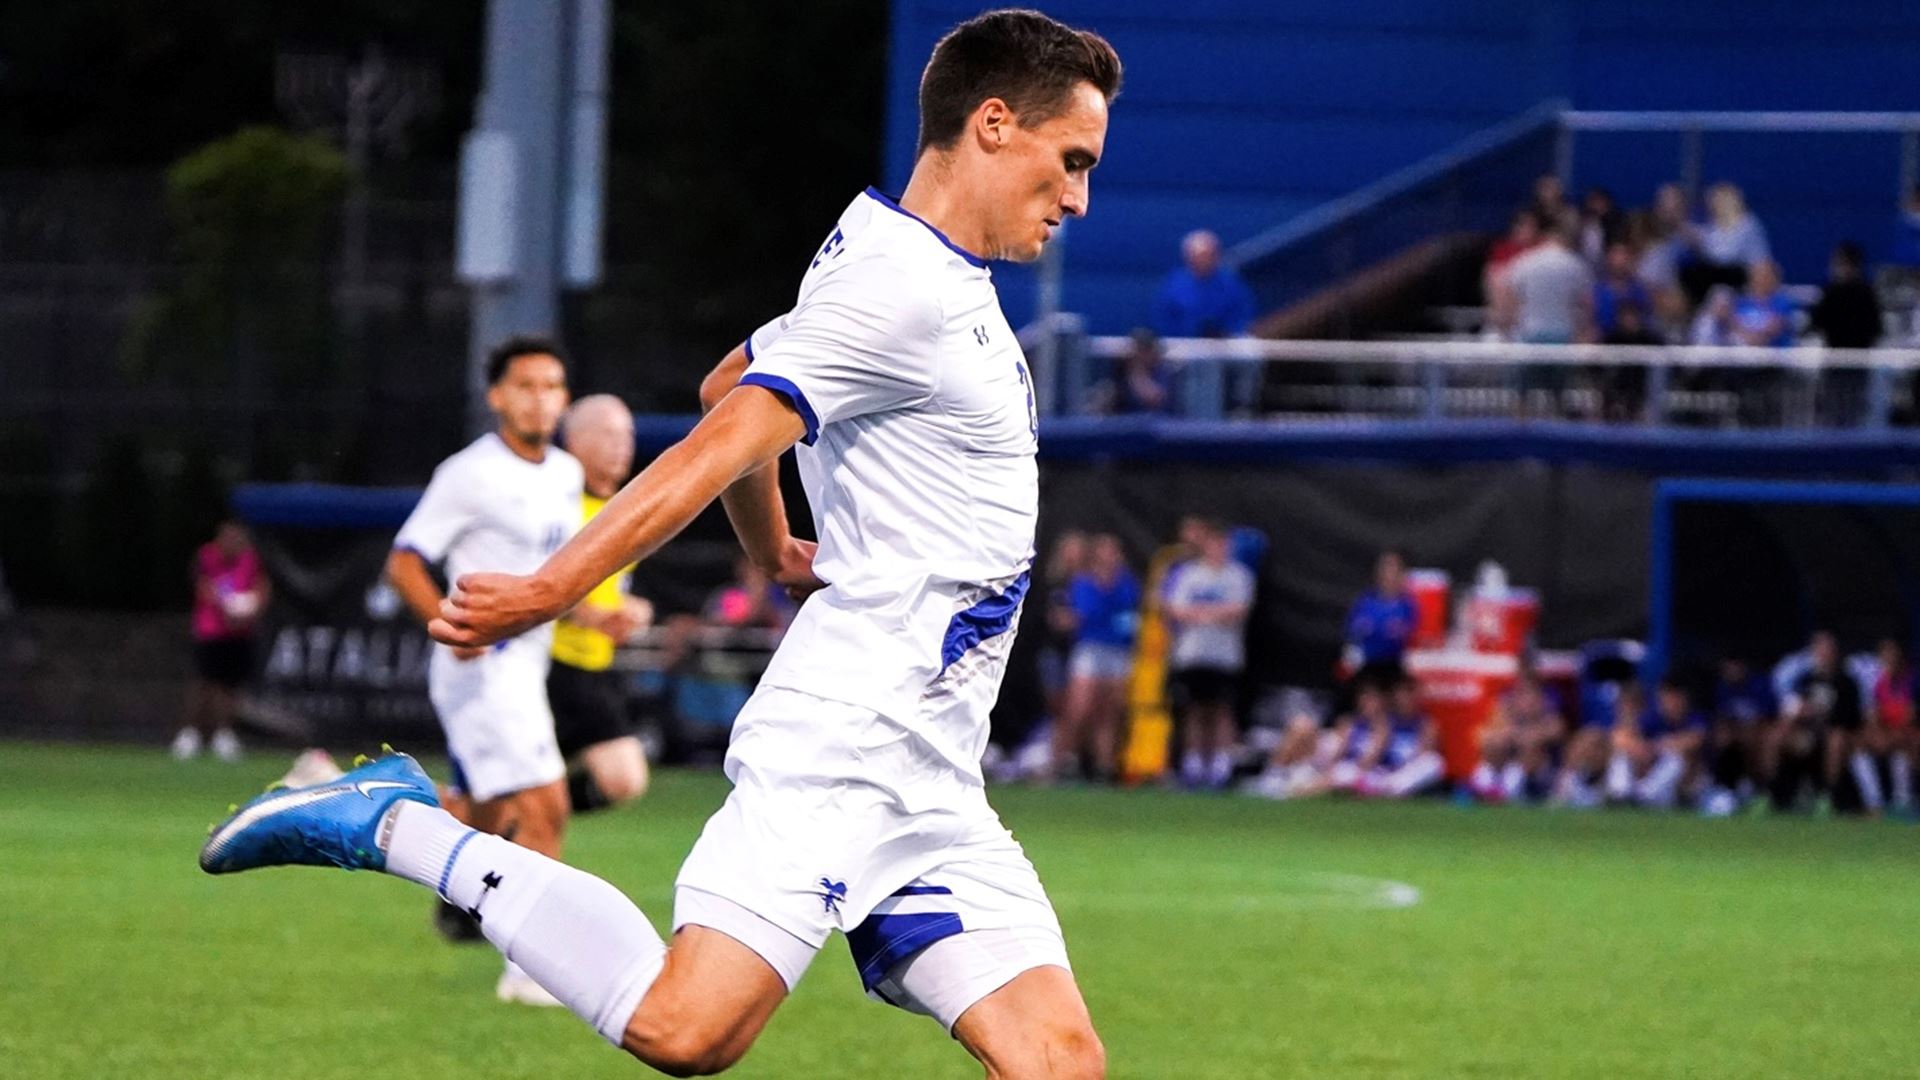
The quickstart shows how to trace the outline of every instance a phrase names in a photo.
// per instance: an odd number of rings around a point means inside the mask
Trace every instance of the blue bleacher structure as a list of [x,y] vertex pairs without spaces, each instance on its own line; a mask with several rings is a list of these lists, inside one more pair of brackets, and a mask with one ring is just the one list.
[[[1145,321],[1155,289],[1176,260],[1179,236],[1193,227],[1212,227],[1231,248],[1553,99],[1579,110],[1912,110],[1920,106],[1911,60],[1920,50],[1920,6],[1885,0],[1825,6],[1708,0],[1683,5],[1644,0],[1590,6],[1565,0],[1438,5],[1410,0],[1369,0],[1329,5],[1306,0],[1189,0],[1172,9],[1157,0],[1059,0],[1048,13],[1106,34],[1129,65],[1105,159],[1095,177],[1092,216],[1068,229],[1063,308],[1085,314],[1094,333],[1121,333]],[[1744,187],[1792,281],[1819,281],[1832,242],[1851,236],[1877,258],[1889,242],[1902,142],[1885,136],[1709,134],[1703,137],[1701,183],[1730,178]],[[988,5],[947,0],[896,0],[892,9],[886,179],[897,191],[912,168],[916,88],[928,49],[946,29]],[[1609,185],[1623,204],[1645,203],[1657,183],[1678,179],[1682,135],[1670,132],[1583,135],[1573,158],[1572,186]],[[1016,326],[1035,314],[1031,269],[995,266],[1003,302]]]

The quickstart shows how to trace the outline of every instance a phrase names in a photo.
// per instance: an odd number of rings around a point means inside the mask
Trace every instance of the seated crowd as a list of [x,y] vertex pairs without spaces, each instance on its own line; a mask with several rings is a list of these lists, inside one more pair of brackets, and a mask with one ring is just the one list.
[[[1568,202],[1558,178],[1547,176],[1537,181],[1531,202],[1514,213],[1507,232],[1490,247],[1482,281],[1492,330],[1507,340],[1532,343],[1679,344],[1784,347],[1815,339],[1831,347],[1869,348],[1883,341],[1884,321],[1879,294],[1868,279],[1865,253],[1857,242],[1842,241],[1832,249],[1828,281],[1805,311],[1784,286],[1764,229],[1736,185],[1722,182],[1707,189],[1705,217],[1695,219],[1686,191],[1678,184],[1663,184],[1650,207],[1623,212],[1604,188],[1589,188],[1577,208]],[[1901,229],[1920,206],[1919,189],[1901,209]],[[1897,269],[1908,245],[1897,236],[1889,267]]]
[[1920,737],[1914,723],[1915,673],[1898,641],[1884,640],[1874,653],[1845,658],[1834,635],[1823,630],[1764,675],[1739,658],[1721,660],[1714,678],[1703,686],[1671,675],[1655,684],[1650,696],[1631,680],[1611,688],[1612,708],[1573,709],[1531,673],[1523,673],[1480,734],[1481,759],[1468,787],[1484,803],[1544,802],[1573,807],[1625,805],[1656,809],[1692,808],[1717,817],[1745,808],[1755,813],[1804,809],[1823,816],[1838,808],[1873,815],[1911,815],[1915,804],[1913,764]]

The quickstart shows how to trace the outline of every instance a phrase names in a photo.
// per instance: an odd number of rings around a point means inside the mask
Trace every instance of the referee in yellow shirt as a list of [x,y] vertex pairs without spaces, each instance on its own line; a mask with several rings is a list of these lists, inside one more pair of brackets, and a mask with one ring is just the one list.
[[[651,623],[652,608],[645,600],[627,594],[630,567],[600,584],[555,627],[548,690],[559,748],[569,763],[568,787],[574,813],[587,813],[640,797],[646,790],[650,773],[642,745],[631,728],[620,675],[611,669],[617,643]],[[565,448],[581,462],[584,472],[583,521],[591,520],[628,479],[633,465],[635,432],[632,414],[619,398],[604,393],[578,399],[567,412],[561,430]]]

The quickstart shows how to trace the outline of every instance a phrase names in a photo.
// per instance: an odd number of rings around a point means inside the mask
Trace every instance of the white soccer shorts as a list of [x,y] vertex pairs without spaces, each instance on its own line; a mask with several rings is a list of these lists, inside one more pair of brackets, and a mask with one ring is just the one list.
[[705,828],[677,878],[674,928],[698,924],[727,934],[761,955],[792,988],[833,929],[845,933],[865,989],[878,1000],[933,1017],[949,1030],[966,1009],[1028,969],[1049,964],[1070,970],[1058,920],[1030,862],[974,784],[952,769],[907,730],[866,709],[782,688],[758,689],[737,721],[726,767],[736,787]]
[[546,665],[508,648],[463,662],[436,655],[429,679],[429,696],[444,731],[455,770],[454,786],[480,802],[564,780],[566,766],[559,752],[546,693]]

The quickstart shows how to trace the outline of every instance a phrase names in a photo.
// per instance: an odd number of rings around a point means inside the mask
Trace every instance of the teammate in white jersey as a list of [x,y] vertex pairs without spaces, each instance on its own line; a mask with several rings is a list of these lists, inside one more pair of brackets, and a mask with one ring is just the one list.
[[[395,540],[387,565],[387,578],[423,622],[435,617],[444,599],[429,570],[443,564],[448,581],[478,569],[534,570],[579,528],[583,479],[581,463],[551,443],[568,399],[565,366],[552,342],[515,337],[490,353],[488,402],[499,426],[441,463]],[[446,735],[455,774],[448,803],[467,823],[557,858],[569,808],[564,760],[558,747],[546,690],[553,626],[542,625],[484,648],[436,646],[429,663],[428,694]],[[548,1005],[552,999],[511,964],[496,988],[502,999]],[[442,931],[456,937],[444,915],[463,918],[456,910],[443,908]]]
[[[723,1070],[743,1055],[833,928],[844,931],[871,994],[935,1018],[996,1077],[1101,1077],[1105,1056],[1069,967],[1058,923],[1030,863],[985,800],[978,761],[1027,580],[1037,506],[1033,388],[986,271],[987,259],[1033,260],[1065,217],[1083,214],[1121,68],[1106,41],[1029,11],[995,11],[961,24],[938,44],[920,82],[920,157],[898,202],[870,190],[850,204],[808,268],[795,307],[725,359],[702,387],[707,414],[684,441],[662,454],[535,573],[462,576],[430,630],[450,647],[483,647],[554,619],[620,566],[653,553],[719,496],[749,556],[781,584],[812,593],[735,728],[726,769],[736,788],[698,841],[678,878],[671,949],[627,898],[598,878],[463,826],[433,806],[407,758],[387,757],[335,789],[306,789],[256,800],[212,835],[200,863],[213,873],[291,861],[383,868],[479,912],[486,937],[606,1037],[650,1065],[679,1076]],[[773,467],[796,442],[819,546],[790,536]]]

